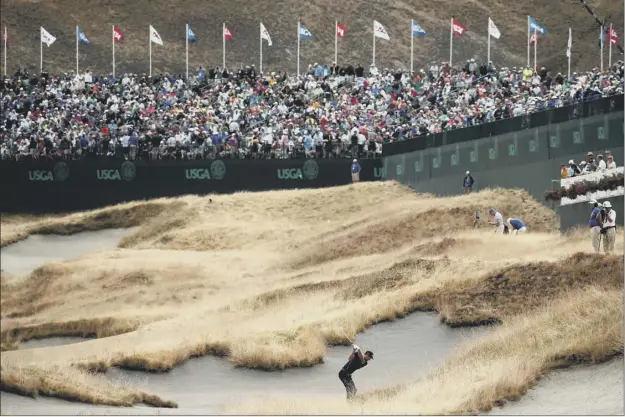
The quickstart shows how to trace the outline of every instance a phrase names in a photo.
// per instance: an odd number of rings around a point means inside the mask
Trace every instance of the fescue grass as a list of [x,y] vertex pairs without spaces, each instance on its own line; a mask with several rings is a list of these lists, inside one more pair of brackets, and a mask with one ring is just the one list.
[[[198,196],[133,203],[46,220],[60,230],[95,230],[97,224],[119,227],[120,213],[144,213],[132,221],[141,229],[123,240],[118,249],[103,251],[68,262],[45,264],[26,277],[4,278],[0,295],[2,334],[7,338],[94,334],[101,339],[59,347],[2,352],[1,360],[38,369],[52,362],[64,368],[102,372],[111,366],[163,373],[191,358],[208,354],[226,356],[236,366],[268,370],[313,366],[321,362],[327,345],[348,343],[342,331],[351,336],[378,322],[395,319],[419,310],[438,310],[442,321],[450,326],[502,323],[533,313],[535,309],[560,300],[572,291],[622,291],[623,285],[623,239],[620,230],[615,255],[593,255],[587,236],[577,232],[564,237],[558,235],[556,215],[520,190],[486,190],[475,194],[444,198],[421,195],[394,183],[364,183],[327,189],[213,196],[213,204]],[[493,206],[530,223],[531,232],[523,236],[495,236],[489,226],[472,229],[474,210]],[[439,225],[438,220],[454,225],[454,231]]]
[[554,302],[545,304],[541,308],[511,318],[490,334],[476,342],[469,342],[441,366],[417,381],[360,395],[352,404],[331,398],[307,399],[305,395],[289,399],[276,397],[228,407],[223,412],[235,414],[321,415],[330,414],[408,414],[414,415],[471,414],[489,411],[494,405],[517,400],[550,369],[582,361],[596,363],[623,354],[623,314],[622,291],[588,288],[582,291],[572,291]]
[[3,360],[0,382],[0,389],[4,391],[35,398],[40,395],[59,398],[64,400],[95,404],[129,407],[141,403],[155,407],[168,408],[177,408],[177,404],[171,401],[166,401],[155,395],[148,394],[141,391],[116,385],[109,382],[104,378],[88,374],[80,370],[55,366],[21,366]]

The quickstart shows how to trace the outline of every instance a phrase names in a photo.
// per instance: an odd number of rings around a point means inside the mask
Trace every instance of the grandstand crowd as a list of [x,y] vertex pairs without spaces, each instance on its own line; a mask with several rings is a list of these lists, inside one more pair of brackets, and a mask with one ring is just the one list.
[[462,68],[450,68],[448,63],[434,64],[413,74],[385,69],[313,65],[300,77],[279,73],[259,74],[253,65],[234,71],[199,68],[190,81],[179,75],[161,75],[150,78],[144,75],[95,76],[91,74],[34,75],[19,71],[1,82],[0,151],[2,159],[74,159],[100,157],[135,159],[188,158],[281,158],[304,157],[329,158],[375,157],[381,155],[383,143],[466,127],[603,97],[623,93],[624,66],[622,60],[603,72],[596,69],[582,73],[573,73],[570,79],[560,73],[553,74],[543,67],[535,73],[529,68],[499,68],[469,59]]

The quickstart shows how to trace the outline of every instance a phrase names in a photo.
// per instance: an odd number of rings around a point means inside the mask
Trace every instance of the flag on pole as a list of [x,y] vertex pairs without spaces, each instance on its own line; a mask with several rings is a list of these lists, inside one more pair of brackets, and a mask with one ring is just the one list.
[[531,16],[528,16],[528,30],[531,32],[537,31],[536,32],[541,35],[545,35],[548,33],[547,28]]
[[266,28],[263,24],[262,22],[260,23],[261,39],[267,40],[268,44],[268,46],[272,46],[272,41],[268,32]]
[[453,34],[457,36],[461,36],[466,32],[466,28],[464,26],[454,19],[452,19],[452,28]]
[[156,30],[150,24],[150,41],[160,45],[163,45],[163,42],[160,36]]
[[377,37],[390,41],[390,38],[387,32],[383,26],[378,21],[374,20],[374,36]]
[[413,20],[412,21],[412,36],[426,36],[427,34],[428,33]]
[[187,39],[190,41],[197,41],[197,37],[196,36],[192,30],[190,26],[191,25],[187,25]]
[[77,28],[77,35],[80,42],[88,45],[90,42],[83,31],[78,27]]
[[614,45],[619,44],[619,39],[618,35],[616,31],[611,24],[608,37],[608,41],[612,44]]
[[336,32],[338,36],[338,37],[343,38],[345,35],[347,31],[347,28],[343,24],[337,23],[336,28]]
[[113,37],[115,42],[121,42],[124,38],[124,36],[120,29],[116,27],[113,27]]
[[299,26],[299,39],[312,39],[312,34],[304,25],[300,23]]
[[224,39],[229,40],[233,40],[233,36],[231,32],[228,28],[224,26],[224,28],[223,35]]
[[536,33],[532,33],[530,39],[529,44],[531,45],[535,45],[533,44],[538,43],[539,39]]
[[56,40],[57,39],[53,36],[42,27],[40,28],[41,36],[41,42],[46,44],[49,48]]
[[569,28],[569,34],[567,46],[566,56],[569,58],[571,58],[572,42],[572,35],[571,28]]
[[492,20],[493,19],[489,18],[489,36],[491,36],[497,39],[499,39],[501,35],[500,31]]

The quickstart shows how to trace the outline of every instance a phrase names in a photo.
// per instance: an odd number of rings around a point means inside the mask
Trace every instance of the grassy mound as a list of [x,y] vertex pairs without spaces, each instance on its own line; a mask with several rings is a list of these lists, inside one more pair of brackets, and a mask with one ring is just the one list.
[[[13,220],[12,227],[20,226],[32,233],[43,230],[77,231],[107,226],[140,225],[139,230],[113,250],[101,251],[75,260],[43,265],[27,277],[2,279],[0,301],[2,317],[0,339],[7,345],[28,338],[68,335],[94,335],[100,338],[86,342],[51,348],[5,351],[0,356],[3,366],[8,363],[42,370],[51,362],[62,368],[102,372],[111,366],[154,372],[167,371],[190,358],[208,354],[226,356],[237,366],[269,370],[320,364],[328,344],[348,343],[341,329],[351,336],[380,321],[392,320],[418,310],[436,310],[450,327],[498,322],[505,326],[547,304],[556,304],[581,291],[622,292],[623,260],[622,234],[619,230],[615,255],[593,255],[586,235],[559,236],[556,215],[520,190],[486,190],[471,195],[442,198],[418,194],[391,181],[303,191],[280,191],[212,197],[213,201],[195,196],[130,203],[96,211],[44,219]],[[473,229],[473,215],[476,208],[485,213],[489,206],[522,218],[530,224],[530,233],[522,236],[495,236],[489,226]],[[67,379],[67,391],[82,389]],[[122,213],[139,213],[130,222]],[[119,401],[126,394],[114,391]]]

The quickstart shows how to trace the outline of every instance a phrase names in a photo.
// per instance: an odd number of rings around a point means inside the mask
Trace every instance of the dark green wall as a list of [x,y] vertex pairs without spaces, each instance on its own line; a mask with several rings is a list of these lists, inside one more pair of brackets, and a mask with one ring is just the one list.
[[623,111],[608,112],[583,118],[575,118],[575,109],[571,108],[571,120],[513,132],[496,135],[481,139],[384,157],[383,178],[396,180],[412,187],[417,191],[445,195],[462,194],[462,182],[465,171],[470,170],[475,180],[474,191],[489,187],[524,188],[536,199],[544,203],[544,192],[552,187],[552,180],[559,180],[559,166],[572,158],[577,162],[584,159],[587,152],[604,153],[607,148],[613,152],[618,166],[622,165],[624,137],[623,126]]

